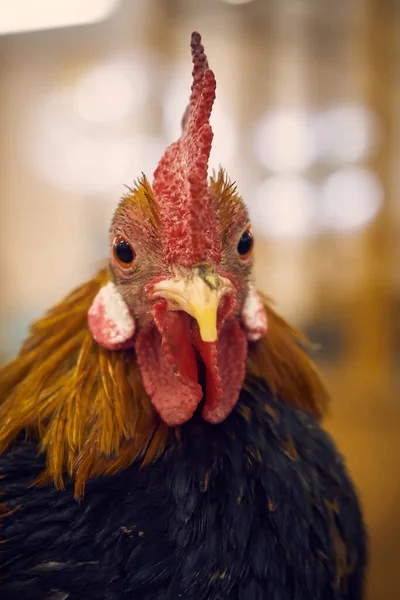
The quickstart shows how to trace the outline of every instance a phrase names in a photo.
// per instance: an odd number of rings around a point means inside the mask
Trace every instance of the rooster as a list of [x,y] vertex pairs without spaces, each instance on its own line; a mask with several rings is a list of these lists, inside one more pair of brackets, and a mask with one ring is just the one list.
[[213,136],[209,121],[217,87],[198,33],[192,33],[193,78],[190,101],[183,120],[181,137],[164,152],[151,183],[143,176],[118,204],[110,229],[110,262],[93,277],[35,322],[17,357],[1,369],[0,389],[0,599],[47,600],[361,600],[366,560],[366,537],[358,499],[339,452],[320,424],[328,396],[306,351],[300,334],[277,315],[253,286],[252,273],[254,241],[246,206],[222,170],[208,179],[208,162]]

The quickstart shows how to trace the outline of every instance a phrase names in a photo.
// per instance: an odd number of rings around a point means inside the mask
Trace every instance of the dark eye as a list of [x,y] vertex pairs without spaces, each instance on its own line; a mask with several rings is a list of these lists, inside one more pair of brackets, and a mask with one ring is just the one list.
[[242,234],[238,243],[237,250],[240,258],[243,260],[247,258],[251,255],[253,249],[254,241],[253,235],[250,226]]
[[130,243],[120,236],[117,236],[114,240],[113,246],[114,252],[115,257],[119,264],[125,268],[131,266],[136,256],[134,251]]

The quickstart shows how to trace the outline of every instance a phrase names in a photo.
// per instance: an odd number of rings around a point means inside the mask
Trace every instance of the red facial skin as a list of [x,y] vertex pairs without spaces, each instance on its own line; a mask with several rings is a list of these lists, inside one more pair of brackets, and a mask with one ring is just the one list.
[[[240,237],[248,226],[248,215],[243,203],[233,192],[231,187],[220,178],[215,182],[207,182],[208,162],[213,135],[209,120],[215,96],[215,75],[209,68],[199,34],[193,33],[191,42],[193,65],[193,81],[190,102],[184,117],[182,136],[167,149],[155,172],[152,189],[146,180],[122,202],[116,212],[111,230],[111,267],[116,285],[136,323],[134,345],[144,385],[162,419],[172,427],[189,420],[203,397],[203,390],[198,382],[197,357],[200,356],[206,368],[206,392],[202,415],[211,422],[219,422],[227,416],[236,402],[243,382],[247,343],[239,321],[239,315],[248,291],[251,268],[251,255],[244,260],[239,256],[237,248]],[[152,293],[155,282],[183,276],[187,277],[190,270],[201,265],[232,282],[232,290],[220,300],[217,322],[218,338],[216,342],[203,342],[197,324],[186,312],[170,310],[165,300],[153,298]],[[134,249],[135,259],[132,265],[124,265],[116,258],[114,241],[120,235]]]
[[[197,353],[206,367],[206,391],[203,417],[212,422],[219,422],[227,416],[235,404],[243,382],[247,343],[240,324],[240,312],[247,294],[252,264],[252,255],[244,260],[239,256],[237,248],[240,237],[248,226],[248,217],[245,208],[239,199],[212,197],[215,206],[224,208],[224,202],[235,202],[235,208],[229,210],[231,221],[224,222],[225,211],[216,210],[217,238],[221,248],[220,261],[209,263],[214,273],[227,278],[232,284],[232,291],[223,297],[218,310],[218,339],[216,343],[202,342],[197,324],[189,315],[180,311],[169,311],[165,300],[153,298],[152,293],[155,283],[175,277],[177,271],[187,272],[188,268],[178,263],[171,264],[165,258],[161,241],[162,228],[150,221],[140,220],[133,202],[122,203],[116,213],[111,231],[111,268],[117,288],[123,298],[136,322],[136,333],[133,342],[145,387],[162,419],[170,425],[178,425],[186,421],[193,415],[204,394],[202,387],[198,384]],[[134,249],[136,255],[132,265],[125,267],[116,258],[113,242],[117,236],[123,237]]]

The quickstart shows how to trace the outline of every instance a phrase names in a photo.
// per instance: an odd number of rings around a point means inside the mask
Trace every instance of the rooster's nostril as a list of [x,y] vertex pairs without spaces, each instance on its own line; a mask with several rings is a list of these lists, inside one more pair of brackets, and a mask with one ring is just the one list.
[[209,273],[213,272],[213,269],[211,264],[207,263],[201,263],[194,265],[193,269],[197,271],[197,272],[200,276],[209,274]]

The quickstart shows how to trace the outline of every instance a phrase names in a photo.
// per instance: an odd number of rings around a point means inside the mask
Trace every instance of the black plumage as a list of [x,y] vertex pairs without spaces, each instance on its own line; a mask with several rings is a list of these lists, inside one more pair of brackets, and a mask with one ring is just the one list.
[[361,600],[366,556],[366,536],[357,498],[341,457],[332,441],[314,416],[273,397],[263,382],[254,381],[247,391],[242,391],[238,404],[229,417],[219,425],[210,425],[197,415],[181,428],[180,441],[174,441],[154,464],[141,469],[136,464],[111,477],[102,476],[89,481],[83,499],[74,500],[72,481],[63,492],[50,487],[30,487],[45,465],[34,444],[20,439],[0,459],[0,489],[3,513],[0,519],[0,599],[5,600],[174,600],[181,598],[198,600]]

